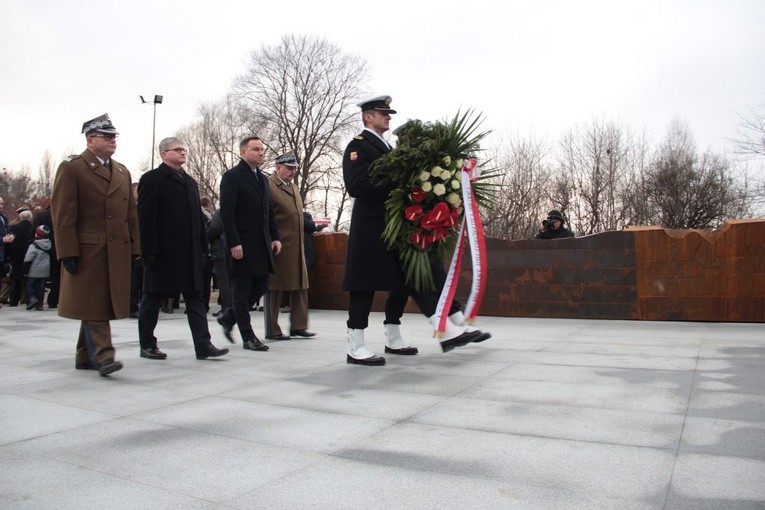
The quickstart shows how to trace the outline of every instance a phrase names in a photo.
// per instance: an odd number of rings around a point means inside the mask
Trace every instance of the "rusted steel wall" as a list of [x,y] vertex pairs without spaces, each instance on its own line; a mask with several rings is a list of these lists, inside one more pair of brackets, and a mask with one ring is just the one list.
[[636,238],[639,318],[653,320],[738,321],[765,322],[765,220],[732,220],[716,231],[668,230],[657,228],[642,228],[632,230]]
[[[765,322],[765,220],[735,220],[714,231],[668,230],[657,227],[647,227],[598,234],[574,239],[505,241],[496,239],[487,239],[489,272],[486,292],[481,311],[481,315],[568,318]],[[347,241],[347,234],[314,235],[318,263],[310,273],[311,286],[309,297],[311,308],[347,309],[348,297],[341,289]],[[469,257],[465,257],[457,298],[464,302],[469,291],[471,273]],[[382,311],[385,295],[378,292],[374,310]],[[417,311],[410,301],[407,311]]]

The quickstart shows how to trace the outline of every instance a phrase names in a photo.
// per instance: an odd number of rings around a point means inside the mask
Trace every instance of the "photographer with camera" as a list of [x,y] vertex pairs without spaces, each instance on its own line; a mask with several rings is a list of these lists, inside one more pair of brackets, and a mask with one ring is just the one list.
[[561,212],[552,209],[548,214],[547,219],[542,221],[542,229],[534,235],[534,239],[558,239],[575,237],[574,236],[573,232],[564,226],[565,219]]

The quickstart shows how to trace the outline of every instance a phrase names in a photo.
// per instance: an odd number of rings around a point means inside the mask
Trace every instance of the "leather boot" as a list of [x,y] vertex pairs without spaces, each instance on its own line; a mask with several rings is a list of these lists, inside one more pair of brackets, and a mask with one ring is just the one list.
[[386,340],[385,353],[401,355],[414,355],[418,353],[418,349],[415,347],[409,346],[403,339],[400,333],[400,324],[385,324],[385,334]]
[[[478,331],[468,332],[464,326],[456,326],[451,320],[447,320],[445,326],[445,330],[440,342],[443,352],[447,352],[457,347],[460,347],[472,342],[476,342],[482,333]],[[435,331],[437,327],[437,319],[435,315],[432,315],[429,319]]]
[[376,356],[366,348],[364,338],[364,329],[348,329],[348,338],[347,363],[354,364],[376,366],[385,365],[385,358]]
[[491,338],[491,334],[488,332],[483,332],[473,327],[465,322],[465,317],[463,312],[459,311],[449,316],[449,320],[453,323],[458,326],[464,326],[467,332],[471,333],[476,331],[481,333],[481,338],[473,342],[481,342]]

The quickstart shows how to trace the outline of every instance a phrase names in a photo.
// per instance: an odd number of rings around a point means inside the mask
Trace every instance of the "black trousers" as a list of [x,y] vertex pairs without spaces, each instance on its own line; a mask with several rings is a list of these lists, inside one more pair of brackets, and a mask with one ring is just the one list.
[[207,261],[203,267],[203,285],[202,296],[206,311],[209,311],[210,305],[209,305],[211,294],[211,287],[213,275],[213,261],[209,260],[211,261]]
[[235,322],[238,327],[243,342],[251,341],[257,337],[252,329],[249,311],[251,304],[258,301],[268,290],[268,275],[261,276],[231,276],[230,281],[231,281],[233,309],[227,309],[222,313],[220,321],[230,326]]
[[142,294],[143,274],[143,267],[141,259],[137,259],[132,261],[131,272],[130,308],[129,309],[130,313],[137,313],[139,310],[139,305],[141,301]]
[[[204,350],[211,344],[206,312],[201,291],[182,291],[186,306],[186,314],[196,352]],[[162,292],[143,292],[139,312],[139,320],[138,325],[140,346],[144,349],[157,347],[157,339],[153,332],[156,327],[163,294]]]
[[[446,281],[446,273],[442,266],[436,265],[431,268],[433,275],[436,290],[418,292],[411,288],[400,291],[389,291],[385,306],[385,317],[384,324],[400,324],[408,298],[411,296],[422,312],[427,318],[435,314],[441,292]],[[347,327],[351,329],[366,329],[368,325],[368,318],[372,307],[374,296],[374,291],[350,291],[349,314]],[[459,302],[453,301],[448,315],[455,313],[460,310]]]
[[59,299],[60,279],[61,263],[53,257],[51,257],[50,272],[50,288],[47,299],[48,308],[56,308],[58,304]]

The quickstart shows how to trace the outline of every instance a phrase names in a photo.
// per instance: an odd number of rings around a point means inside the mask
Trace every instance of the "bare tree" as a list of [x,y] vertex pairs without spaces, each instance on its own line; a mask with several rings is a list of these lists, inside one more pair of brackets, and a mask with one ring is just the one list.
[[[539,229],[539,214],[546,214],[547,206],[546,202],[550,188],[555,186],[545,162],[549,149],[545,140],[536,138],[532,133],[525,137],[517,135],[507,141],[499,140],[490,158],[492,165],[502,169],[501,176],[497,183],[499,190],[495,207],[482,209],[482,214],[487,235],[498,238],[515,239],[529,238]],[[540,206],[546,212],[540,213]]]
[[366,62],[358,57],[344,53],[340,48],[324,39],[308,36],[286,35],[278,46],[265,46],[251,53],[248,69],[235,81],[234,92],[244,108],[251,113],[247,118],[258,123],[257,128],[268,148],[275,153],[288,151],[295,154],[301,163],[296,179],[302,199],[306,200],[311,191],[321,187],[326,174],[334,165],[358,121],[358,110],[353,106],[361,94],[361,85],[367,77]]
[[[561,210],[568,209],[567,213],[574,228],[579,234],[588,234],[608,230],[614,230],[624,227],[626,214],[624,198],[629,176],[634,172],[633,157],[634,150],[632,133],[625,127],[601,119],[595,120],[580,128],[574,128],[565,135],[560,144],[559,164],[561,180],[557,187],[557,197],[550,197],[555,204],[556,200]],[[573,187],[571,195],[567,196],[567,183]],[[570,209],[562,203],[565,198],[570,205]]]
[[219,197],[219,177],[228,169],[236,165],[239,159],[239,141],[250,133],[245,123],[248,119],[244,115],[232,95],[227,95],[221,101],[199,105],[199,120],[179,130],[176,135],[186,143],[189,150],[187,158],[186,169],[198,182],[201,195],[209,196],[217,204]]
[[646,181],[646,192],[651,203],[658,211],[661,225],[670,228],[696,228],[700,229],[717,227],[724,219],[745,216],[753,201],[746,183],[734,178],[729,163],[724,157],[711,152],[707,152],[699,156],[696,152],[695,142],[686,125],[676,120],[670,126],[667,136],[658,150],[650,167]]
[[45,150],[40,165],[38,173],[37,186],[37,193],[39,196],[48,197],[52,194],[52,183],[56,168],[55,167],[55,163],[49,150]]
[[32,176],[31,169],[26,164],[16,171],[12,171],[4,168],[0,175],[0,196],[4,197],[8,209],[17,204],[23,204],[31,201],[35,194],[36,183]]
[[746,114],[738,116],[740,120],[736,136],[732,141],[738,154],[758,158],[765,157],[765,103],[757,108],[753,108]]

